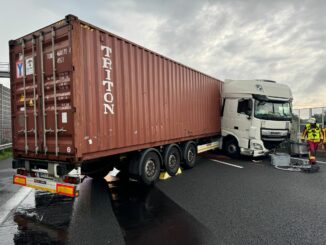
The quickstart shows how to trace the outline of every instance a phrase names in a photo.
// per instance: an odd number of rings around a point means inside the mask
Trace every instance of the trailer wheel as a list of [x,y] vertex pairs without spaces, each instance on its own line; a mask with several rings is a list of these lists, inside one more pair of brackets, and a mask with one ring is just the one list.
[[197,151],[196,145],[193,141],[189,141],[184,145],[183,150],[183,164],[182,162],[183,167],[189,169],[194,167],[196,161]]
[[233,158],[235,158],[239,157],[240,153],[240,147],[239,149],[238,142],[234,139],[230,139],[228,140],[227,140],[224,144],[223,148],[227,155]]
[[167,146],[166,150],[165,150],[163,159],[164,161],[164,166],[167,172],[170,176],[175,176],[180,166],[181,156],[178,146],[174,144],[170,144],[172,145]]
[[139,163],[140,171],[140,177],[142,182],[146,185],[152,185],[158,180],[160,172],[161,163],[161,159],[159,153],[153,150],[148,150],[143,153],[143,154],[140,159]]

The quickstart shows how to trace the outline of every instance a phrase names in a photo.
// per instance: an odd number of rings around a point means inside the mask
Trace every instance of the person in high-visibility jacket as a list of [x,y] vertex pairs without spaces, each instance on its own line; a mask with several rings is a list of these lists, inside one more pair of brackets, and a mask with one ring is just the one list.
[[323,129],[323,141],[324,149],[326,152],[326,125]]
[[319,144],[323,142],[324,137],[323,132],[319,124],[317,123],[315,118],[310,118],[305,126],[304,130],[301,136],[301,140],[304,141],[307,136],[307,141],[309,145],[309,160],[310,164],[315,164],[316,162],[316,152]]

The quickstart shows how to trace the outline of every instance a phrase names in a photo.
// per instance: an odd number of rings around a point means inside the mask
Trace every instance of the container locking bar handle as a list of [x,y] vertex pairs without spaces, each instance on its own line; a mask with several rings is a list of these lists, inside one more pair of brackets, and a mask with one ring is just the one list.
[[54,104],[54,112],[55,126],[54,130],[55,138],[55,151],[57,157],[58,155],[59,150],[58,143],[58,134],[57,111],[57,107],[56,88],[56,69],[55,50],[55,30],[53,26],[52,28],[52,60],[53,78],[53,84]]
[[33,130],[34,134],[35,150],[35,154],[38,154],[38,150],[37,133],[37,119],[36,102],[36,82],[35,65],[35,39],[33,36],[32,43],[32,50],[33,68],[33,96],[34,104],[33,102],[34,110],[34,126],[35,130]]
[[29,153],[28,152],[27,132],[27,123],[26,98],[26,75],[25,58],[25,43],[24,39],[21,40],[22,48],[22,53],[23,71],[23,87],[24,105],[24,134],[25,150],[25,154]]
[[44,66],[43,55],[44,57],[43,48],[43,36],[41,33],[39,38],[40,52],[40,58],[41,72],[41,76],[42,94],[42,109],[43,127],[43,140],[44,154],[47,154],[46,134],[46,120],[45,103],[45,98],[44,81],[44,77],[45,73],[44,70]]

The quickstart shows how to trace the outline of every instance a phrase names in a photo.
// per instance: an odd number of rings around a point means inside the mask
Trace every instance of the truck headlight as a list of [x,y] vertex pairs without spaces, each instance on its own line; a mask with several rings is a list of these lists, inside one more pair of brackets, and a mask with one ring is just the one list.
[[263,150],[263,148],[261,144],[257,143],[252,143],[254,149],[257,150]]

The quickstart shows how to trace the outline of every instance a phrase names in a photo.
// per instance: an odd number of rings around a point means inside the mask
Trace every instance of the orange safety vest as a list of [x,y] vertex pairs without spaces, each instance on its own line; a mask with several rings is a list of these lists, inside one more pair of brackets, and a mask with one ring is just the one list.
[[323,136],[323,131],[322,133],[319,123],[318,125],[317,123],[315,128],[312,128],[311,124],[309,123],[307,124],[306,125],[304,131],[302,135],[302,139],[304,139],[306,135],[307,136],[307,140],[310,141],[314,142],[318,142],[322,141],[324,137]]
[[325,144],[326,142],[326,126],[323,130],[323,138]]

